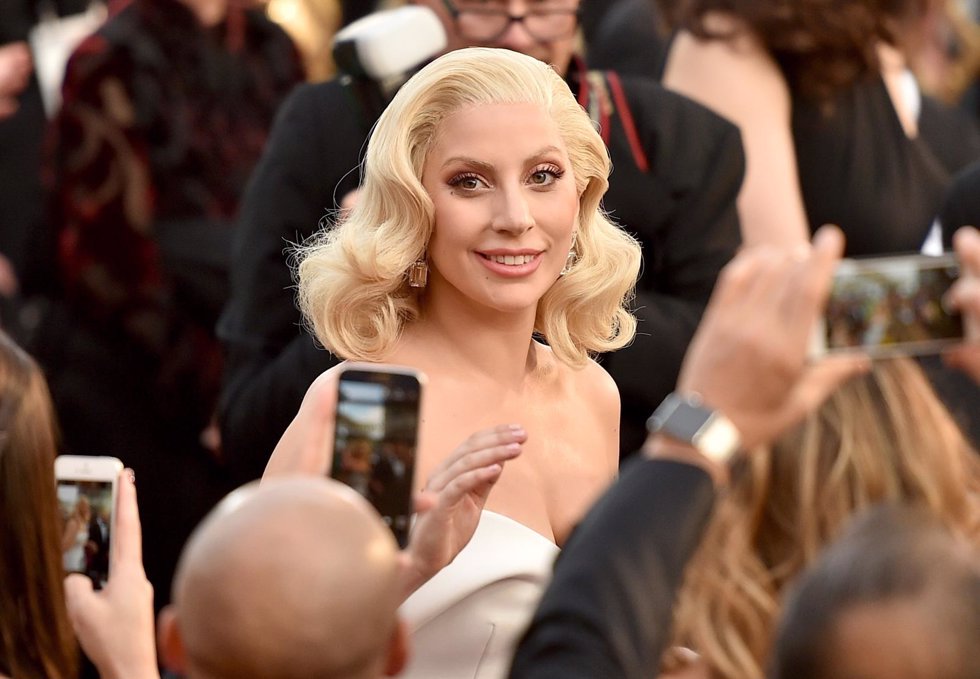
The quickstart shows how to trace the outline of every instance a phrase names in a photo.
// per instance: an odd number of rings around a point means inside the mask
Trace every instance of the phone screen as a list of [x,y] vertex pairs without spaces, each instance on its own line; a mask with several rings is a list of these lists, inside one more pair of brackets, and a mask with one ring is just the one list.
[[417,445],[421,387],[418,376],[410,373],[369,370],[349,369],[340,374],[331,476],[353,488],[370,501],[393,531],[400,546],[407,545],[412,509],[412,491]]
[[110,548],[112,537],[113,482],[106,481],[59,479],[57,483],[57,493],[62,521],[62,540],[63,564],[66,572],[76,572],[88,575],[96,588],[101,588],[108,580]]
[[858,348],[873,354],[914,354],[933,353],[963,338],[962,318],[944,304],[943,297],[958,277],[958,267],[953,256],[934,257],[912,255],[866,260],[844,260],[836,273],[824,323],[824,340],[829,351]]

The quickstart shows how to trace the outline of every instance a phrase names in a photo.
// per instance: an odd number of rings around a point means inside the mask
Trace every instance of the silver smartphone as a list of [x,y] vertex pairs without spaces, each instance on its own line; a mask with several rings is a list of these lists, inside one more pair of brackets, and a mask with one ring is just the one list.
[[959,270],[954,256],[907,255],[881,258],[841,260],[836,272],[826,312],[819,325],[812,352],[816,355],[860,350],[874,357],[938,353],[944,348],[963,341],[964,332],[962,317],[945,303],[945,295],[957,278]]
[[349,485],[369,500],[392,530],[400,546],[407,545],[412,511],[412,495],[424,377],[419,371],[398,366],[353,363],[346,366],[339,375],[331,477]]
[[55,473],[62,528],[62,556],[65,573],[77,572],[88,575],[96,588],[101,588],[108,582],[112,552],[118,477],[123,468],[121,461],[113,457],[81,456],[61,455],[55,459]]

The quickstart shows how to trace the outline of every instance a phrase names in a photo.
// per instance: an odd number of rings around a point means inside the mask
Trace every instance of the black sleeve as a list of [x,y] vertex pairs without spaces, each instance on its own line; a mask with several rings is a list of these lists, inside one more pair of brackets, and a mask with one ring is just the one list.
[[510,679],[596,679],[647,679],[656,674],[661,654],[669,639],[673,603],[686,563],[697,547],[712,510],[714,491],[709,475],[695,466],[663,460],[637,459],[625,468],[622,475],[575,530],[558,559],[553,578],[526,633],[518,647],[510,673]]
[[336,83],[300,86],[283,105],[276,119],[267,147],[246,191],[231,254],[231,295],[217,327],[226,355],[225,376],[219,408],[223,452],[234,475],[242,482],[259,477],[278,439],[298,409],[307,388],[320,373],[337,362],[303,330],[301,316],[295,304],[293,283],[286,248],[309,237],[328,217],[342,196],[357,186],[359,153],[366,135],[355,107],[344,88]]
[[695,331],[721,269],[730,261],[742,242],[736,202],[745,172],[744,153],[738,128],[701,105],[645,79],[622,78],[640,141],[651,167],[645,173],[638,170],[618,115],[609,144],[614,167],[605,203],[615,219],[638,237],[643,248],[644,266],[637,286],[636,313],[638,321],[637,337],[632,345],[602,358],[602,362],[619,386],[623,404],[621,445],[624,452],[638,449],[644,440],[644,420],[674,388],[685,351]]
[[980,228],[980,162],[975,162],[957,175],[947,192],[939,216],[942,228],[945,249],[952,249],[952,237],[956,230],[963,226],[975,226]]

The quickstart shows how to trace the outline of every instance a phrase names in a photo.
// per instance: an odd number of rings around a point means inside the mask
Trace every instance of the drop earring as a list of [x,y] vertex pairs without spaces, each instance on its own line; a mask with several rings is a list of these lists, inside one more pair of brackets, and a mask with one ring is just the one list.
[[411,288],[423,288],[427,286],[428,270],[428,266],[423,256],[411,264],[408,270],[408,283]]
[[573,235],[571,246],[568,252],[565,263],[558,276],[564,276],[569,273],[577,261],[578,257],[576,249],[577,235],[576,231]]

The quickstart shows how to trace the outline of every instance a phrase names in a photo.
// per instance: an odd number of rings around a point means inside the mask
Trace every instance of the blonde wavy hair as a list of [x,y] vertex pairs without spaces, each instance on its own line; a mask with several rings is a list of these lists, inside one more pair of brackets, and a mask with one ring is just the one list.
[[364,168],[364,180],[356,207],[344,222],[322,231],[298,251],[299,306],[318,339],[330,352],[350,360],[383,361],[396,343],[405,324],[418,319],[425,298],[407,285],[406,273],[412,263],[424,257],[434,224],[434,207],[421,182],[424,164],[442,121],[465,106],[504,103],[532,103],[542,106],[556,125],[568,151],[580,198],[576,248],[578,257],[573,269],[557,280],[538,303],[534,331],[544,337],[560,361],[577,368],[585,364],[590,353],[610,351],[626,345],[634,337],[636,320],[624,305],[631,300],[642,256],[637,241],[607,219],[600,207],[611,167],[607,150],[584,110],[579,106],[564,81],[549,66],[533,58],[504,49],[470,48],[447,53],[424,68],[403,86],[379,120],[369,142]]
[[729,492],[722,498],[697,554],[688,567],[674,617],[674,644],[695,649],[706,663],[712,676],[727,679],[756,679],[763,677],[786,585],[815,560],[821,549],[835,538],[851,517],[870,505],[886,502],[924,507],[954,531],[977,543],[980,538],[980,461],[916,364],[904,358],[877,363],[871,373],[845,384],[818,411],[767,451],[756,451],[735,474]]

